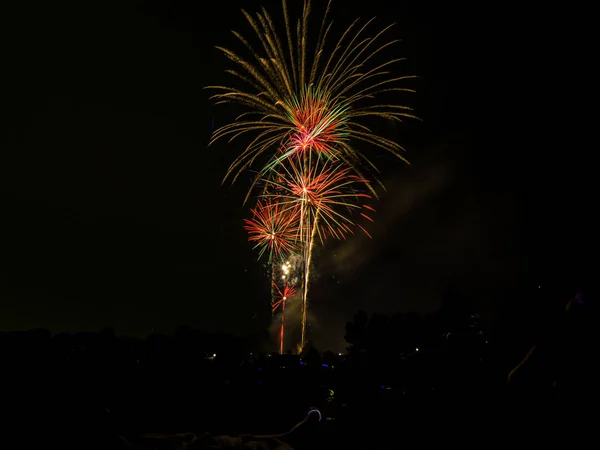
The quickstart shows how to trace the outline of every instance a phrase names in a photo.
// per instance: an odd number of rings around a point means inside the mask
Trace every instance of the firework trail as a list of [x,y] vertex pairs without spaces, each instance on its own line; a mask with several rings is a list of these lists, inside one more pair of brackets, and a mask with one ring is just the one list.
[[[268,262],[271,266],[271,304],[275,304],[277,284],[276,270],[278,261],[297,252],[299,248],[297,239],[298,233],[298,208],[293,205],[284,205],[266,199],[266,201],[258,201],[256,208],[251,210],[253,218],[245,220],[245,229],[248,233],[248,240],[255,243],[254,249],[258,249],[259,259],[264,255],[268,254]],[[282,270],[287,273],[289,269],[284,263]]]
[[[299,211],[298,239],[303,245],[304,269],[304,284],[302,306],[302,330],[301,349],[306,344],[306,315],[308,304],[308,292],[313,251],[316,235],[323,244],[327,236],[342,239],[351,232],[354,224],[352,217],[353,211],[360,211],[364,208],[371,209],[368,205],[361,205],[361,200],[368,200],[372,197],[364,192],[364,185],[368,182],[349,173],[351,168],[344,167],[321,155],[312,158],[310,154],[306,157],[292,156],[278,165],[272,180],[267,181],[267,188],[263,196],[277,202],[285,208],[292,208]],[[372,220],[365,212],[358,212],[362,217]]]
[[377,167],[363,150],[369,147],[385,151],[406,162],[401,145],[372,131],[366,121],[374,118],[401,122],[406,118],[415,118],[410,107],[400,105],[392,101],[378,102],[379,95],[413,91],[400,83],[415,76],[393,76],[391,68],[405,58],[385,58],[378,64],[376,58],[398,41],[385,41],[385,34],[392,26],[371,33],[374,18],[361,25],[356,20],[330,45],[332,23],[329,19],[332,1],[328,2],[314,48],[309,46],[308,20],[311,12],[311,0],[304,1],[301,17],[293,28],[286,0],[282,0],[285,34],[280,36],[276,31],[275,22],[265,9],[254,15],[242,11],[257,39],[253,44],[238,32],[232,32],[250,56],[246,58],[239,53],[220,47],[216,47],[236,66],[226,71],[240,84],[207,86],[216,93],[211,97],[216,103],[236,103],[246,110],[232,122],[214,130],[209,144],[226,139],[231,142],[240,137],[246,138],[246,145],[229,167],[223,180],[235,182],[241,173],[258,166],[243,203],[258,189],[259,202],[246,226],[250,240],[259,251],[259,258],[268,252],[272,279],[272,303],[278,290],[275,261],[291,254],[301,254],[304,264],[302,330],[302,348],[306,341],[306,311],[312,254],[316,238],[322,244],[328,236],[343,240],[358,225],[353,218],[355,212],[370,221],[369,212],[375,211],[363,202],[376,195],[373,182],[380,184]]
[[[286,282],[281,290],[277,284],[274,285],[277,290],[278,299],[272,306],[273,313],[279,308],[281,308],[281,324],[279,336],[280,342],[280,354],[284,354],[284,341],[285,337],[284,326],[285,318],[284,314],[286,301],[288,300],[296,294],[296,291],[294,287]],[[286,266],[289,271],[289,262],[284,265],[284,271],[286,271]]]
[[301,340],[301,348],[303,349],[306,344],[307,313],[308,303],[308,292],[310,276],[310,269],[312,261],[312,254],[314,243],[315,231],[317,230],[319,215],[317,214],[314,221],[310,239],[308,243],[305,247],[306,248],[305,265],[305,269],[304,286],[302,302],[302,318],[301,325],[302,329]]

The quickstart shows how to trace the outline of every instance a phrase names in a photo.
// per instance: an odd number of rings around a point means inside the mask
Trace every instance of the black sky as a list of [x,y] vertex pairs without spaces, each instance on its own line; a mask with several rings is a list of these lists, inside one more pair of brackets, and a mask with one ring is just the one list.
[[[226,110],[212,108],[202,87],[220,80],[228,64],[213,46],[231,43],[230,28],[246,32],[239,9],[257,10],[259,2],[122,1],[116,2],[35,2],[3,7],[4,29],[5,119],[0,160],[0,190],[2,210],[0,265],[0,330],[47,327],[53,330],[96,329],[113,325],[119,333],[144,334],[153,328],[168,331],[179,325],[247,333],[261,328],[267,287],[264,271],[245,240],[241,188],[221,188],[220,181],[234,155],[222,146],[206,149],[211,126],[230,120]],[[410,59],[401,70],[419,75],[416,95],[406,99],[425,121],[405,124],[395,135],[407,148],[412,168],[385,162],[387,191],[378,203],[372,241],[362,235],[322,250],[316,258],[317,276],[312,293],[315,333],[324,345],[339,345],[344,323],[359,307],[372,311],[435,310],[445,286],[452,282],[482,310],[494,312],[504,292],[520,283],[536,284],[559,278],[573,279],[592,263],[595,250],[594,142],[583,138],[592,120],[585,120],[584,80],[586,28],[576,16],[562,11],[519,9],[505,5],[475,10],[467,4],[441,7],[437,2],[389,2],[375,0],[350,7],[338,0],[332,13],[339,31],[357,17],[379,16],[379,25],[397,22],[394,35],[403,39],[397,51]],[[279,2],[263,2],[275,16],[280,10]]]

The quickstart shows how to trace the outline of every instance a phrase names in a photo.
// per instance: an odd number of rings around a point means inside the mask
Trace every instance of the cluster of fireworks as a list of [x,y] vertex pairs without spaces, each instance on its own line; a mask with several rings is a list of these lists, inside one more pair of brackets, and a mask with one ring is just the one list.
[[[252,181],[245,199],[257,198],[256,206],[251,210],[252,218],[244,222],[250,241],[271,266],[271,304],[273,312],[281,314],[280,351],[284,349],[284,313],[287,300],[301,301],[302,327],[300,350],[306,343],[308,297],[313,248],[330,238],[343,239],[357,227],[367,233],[357,220],[373,221],[369,214],[375,210],[367,204],[375,195],[374,182],[379,184],[377,167],[357,146],[375,147],[390,153],[404,161],[403,148],[395,142],[372,132],[366,121],[374,118],[400,122],[405,118],[415,118],[410,108],[389,101],[384,104],[372,101],[384,94],[413,91],[396,84],[413,76],[393,77],[389,68],[403,59],[388,59],[378,65],[371,62],[395,41],[381,41],[388,28],[367,36],[373,19],[360,27],[357,20],[344,31],[333,47],[326,46],[332,27],[328,19],[332,1],[327,6],[315,47],[309,47],[308,21],[311,10],[311,0],[304,1],[302,15],[294,26],[291,21],[287,3],[283,0],[283,39],[276,30],[277,24],[264,8],[254,16],[242,11],[258,39],[256,48],[239,33],[233,32],[252,57],[247,59],[230,50],[218,47],[237,67],[226,71],[238,79],[242,86],[208,86],[218,92],[212,98],[218,103],[236,103],[246,108],[244,113],[214,132],[211,141],[249,137],[244,149],[230,166],[224,179],[235,182],[240,175],[253,169]],[[289,261],[298,259],[303,263],[297,266]]]

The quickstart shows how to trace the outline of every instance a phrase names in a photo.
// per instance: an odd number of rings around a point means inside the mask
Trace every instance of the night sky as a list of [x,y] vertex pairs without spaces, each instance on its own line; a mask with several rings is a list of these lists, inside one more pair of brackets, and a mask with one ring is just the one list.
[[[110,325],[123,334],[144,335],[153,329],[171,333],[179,325],[249,334],[261,330],[268,315],[267,275],[247,241],[242,226],[248,211],[241,206],[245,186],[221,187],[221,180],[236,151],[223,145],[207,148],[213,120],[217,126],[232,119],[226,108],[213,108],[203,86],[220,82],[228,63],[213,46],[233,43],[230,28],[251,35],[239,10],[242,4],[251,12],[261,7],[258,1],[201,2],[124,0],[103,2],[25,2],[2,9],[3,29],[4,106],[6,113],[0,153],[1,244],[0,251],[0,329],[97,330]],[[314,339],[323,346],[341,347],[344,323],[359,309],[384,312],[437,310],[441,294],[451,285],[470,298],[480,311],[493,313],[515,286],[579,279],[596,258],[594,177],[595,141],[583,138],[592,121],[586,118],[584,83],[586,27],[564,11],[514,9],[503,3],[502,9],[474,10],[466,4],[440,7],[440,2],[336,1],[333,13],[337,35],[357,17],[377,16],[379,27],[396,22],[392,36],[404,39],[395,49],[409,60],[396,70],[421,77],[410,84],[419,92],[404,98],[423,120],[387,130],[407,148],[412,168],[392,160],[382,160],[387,191],[380,196],[370,239],[362,234],[319,250],[315,256],[316,278],[311,292]],[[279,1],[264,1],[274,17],[281,11]]]

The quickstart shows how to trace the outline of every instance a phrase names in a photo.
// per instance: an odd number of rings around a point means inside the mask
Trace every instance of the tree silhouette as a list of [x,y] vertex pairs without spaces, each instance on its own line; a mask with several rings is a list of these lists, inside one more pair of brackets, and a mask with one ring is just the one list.
[[322,356],[322,362],[325,364],[331,365],[333,364],[335,360],[335,356],[333,352],[330,350],[326,351],[325,351]]
[[312,342],[308,341],[300,355],[301,359],[308,364],[315,364],[321,362],[321,357],[318,351],[313,346]]
[[473,309],[471,303],[468,298],[460,293],[454,284],[449,284],[441,299],[441,306],[439,312],[442,326],[445,328],[444,332],[451,332],[468,331],[470,324],[470,317],[473,313]]
[[346,341],[350,346],[346,349],[350,352],[366,351],[367,339],[367,327],[369,320],[367,313],[363,310],[359,310],[354,316],[353,321],[346,324],[344,337]]

